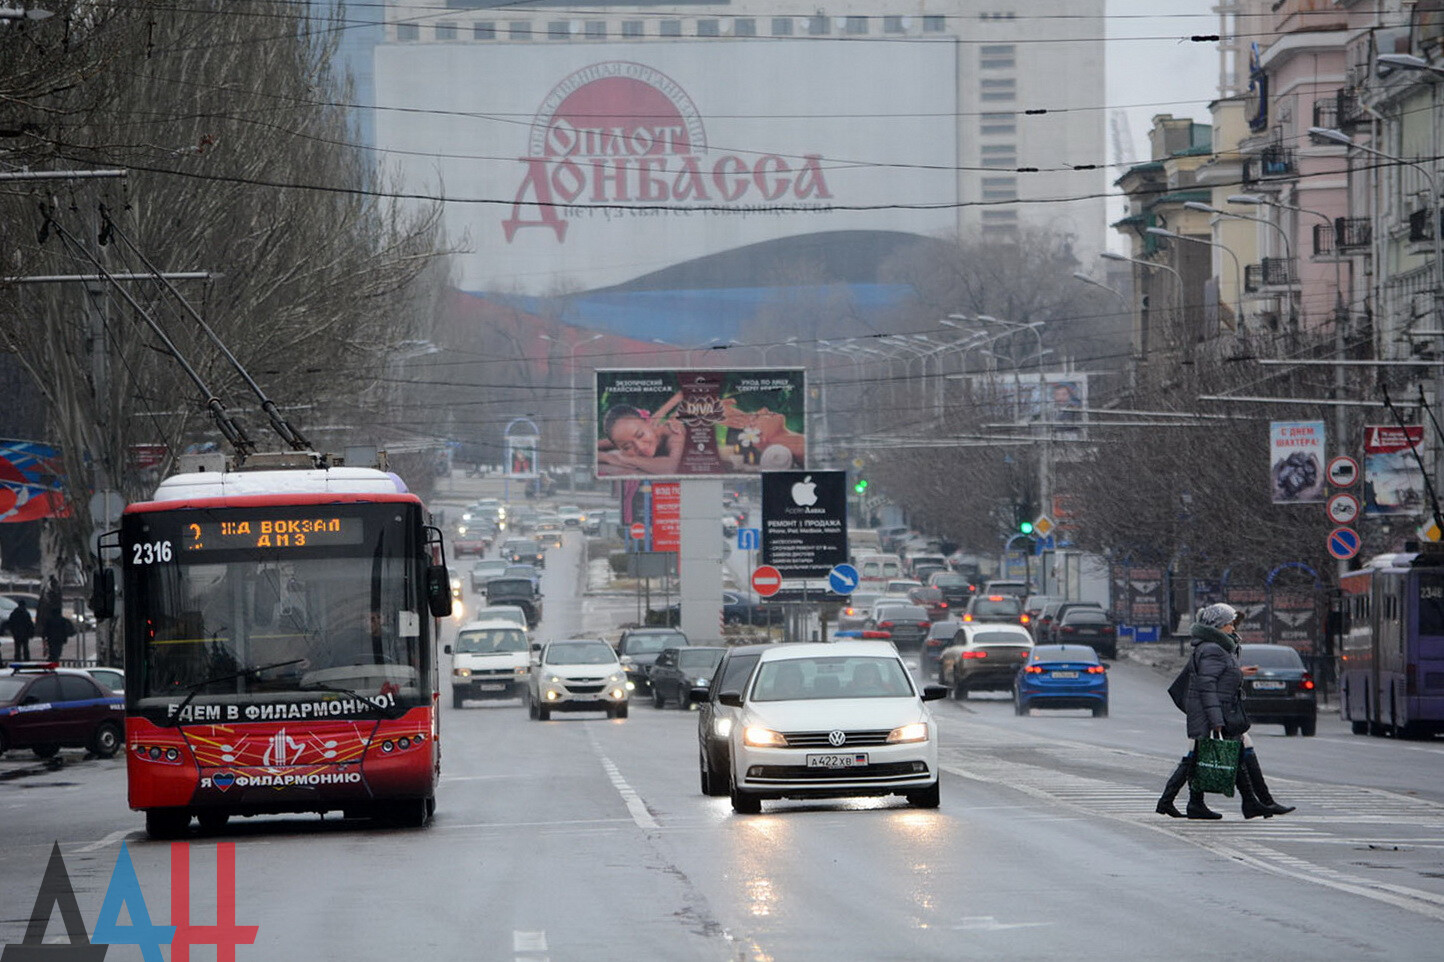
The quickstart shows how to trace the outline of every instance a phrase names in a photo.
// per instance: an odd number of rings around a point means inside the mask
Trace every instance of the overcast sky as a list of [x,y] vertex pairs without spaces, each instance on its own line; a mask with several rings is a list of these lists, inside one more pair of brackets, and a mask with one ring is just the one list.
[[[1116,109],[1126,111],[1137,161],[1148,159],[1147,133],[1154,115],[1165,113],[1209,123],[1207,104],[1217,96],[1219,57],[1217,44],[1189,42],[1187,36],[1217,33],[1219,16],[1211,12],[1216,0],[1108,0],[1107,91],[1109,123]],[[1110,203],[1110,221],[1122,215],[1122,201]],[[1109,159],[1118,162],[1111,137],[1109,141]],[[1122,250],[1114,231],[1108,245]],[[1117,178],[1120,168],[1113,167],[1109,181]]]

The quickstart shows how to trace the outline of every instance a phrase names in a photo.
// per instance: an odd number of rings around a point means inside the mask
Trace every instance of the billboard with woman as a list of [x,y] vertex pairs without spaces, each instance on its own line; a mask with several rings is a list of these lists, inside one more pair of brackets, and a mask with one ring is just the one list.
[[686,369],[596,371],[597,477],[730,477],[756,475],[765,470],[806,469],[806,425],[804,372],[800,369],[761,369],[726,371]]

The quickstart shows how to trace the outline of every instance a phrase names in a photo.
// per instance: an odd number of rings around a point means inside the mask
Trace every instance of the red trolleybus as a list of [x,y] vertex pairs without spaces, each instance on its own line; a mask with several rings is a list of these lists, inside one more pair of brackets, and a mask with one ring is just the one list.
[[162,482],[152,501],[128,506],[119,531],[123,578],[129,804],[145,814],[148,833],[161,838],[183,834],[194,816],[204,830],[219,830],[232,815],[334,811],[419,826],[432,814],[439,767],[437,680],[431,620],[449,613],[451,597],[438,531],[426,524],[423,506],[395,475],[364,467],[180,473]]
[[1345,617],[1340,646],[1338,672],[1342,718],[1350,723],[1355,734],[1422,735],[1444,731],[1444,557],[1435,545],[1428,553],[1379,555],[1361,569],[1340,575]]

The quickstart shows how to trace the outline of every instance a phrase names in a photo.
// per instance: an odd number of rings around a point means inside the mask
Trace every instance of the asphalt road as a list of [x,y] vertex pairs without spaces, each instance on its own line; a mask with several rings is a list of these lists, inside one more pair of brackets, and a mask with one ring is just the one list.
[[[435,820],[422,830],[385,829],[311,816],[236,820],[224,836],[193,839],[189,847],[193,920],[214,920],[216,845],[235,844],[235,921],[259,926],[255,946],[241,946],[237,959],[820,960],[1212,958],[1230,954],[1270,960],[1435,959],[1444,915],[1444,743],[1356,738],[1337,719],[1321,718],[1317,738],[1259,733],[1259,750],[1276,796],[1300,809],[1287,817],[1243,821],[1233,800],[1217,799],[1224,822],[1174,821],[1152,813],[1156,792],[1183,747],[1182,723],[1153,669],[1120,661],[1113,669],[1110,718],[1061,711],[1018,718],[1001,695],[933,703],[941,734],[942,806],[936,811],[910,810],[901,799],[765,803],[761,816],[734,816],[727,801],[698,793],[694,714],[636,701],[627,721],[577,713],[535,723],[516,700],[442,709],[443,776]],[[125,803],[123,763],[66,752],[56,768],[14,752],[0,761],[0,945],[21,941],[52,844],[58,840],[85,923],[93,928],[124,842],[153,921],[171,920],[171,845],[149,841]],[[545,637],[604,632],[631,614],[630,596],[582,596],[581,535],[547,559]],[[114,945],[107,960],[142,958],[134,946]],[[57,910],[49,934],[64,940]]]

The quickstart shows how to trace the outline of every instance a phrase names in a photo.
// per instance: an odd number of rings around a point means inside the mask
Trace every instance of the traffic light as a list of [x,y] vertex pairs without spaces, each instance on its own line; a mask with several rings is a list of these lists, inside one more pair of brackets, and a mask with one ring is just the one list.
[[854,493],[861,495],[865,493],[869,483],[865,478],[858,478],[855,482],[853,487]]
[[1032,513],[1028,504],[1015,502],[1013,506],[1014,521],[1016,530],[1021,535],[1032,535],[1034,531],[1034,524],[1030,517]]
[[1031,535],[1035,529],[1032,521],[1019,521],[1018,528],[1019,533],[1025,535]]

